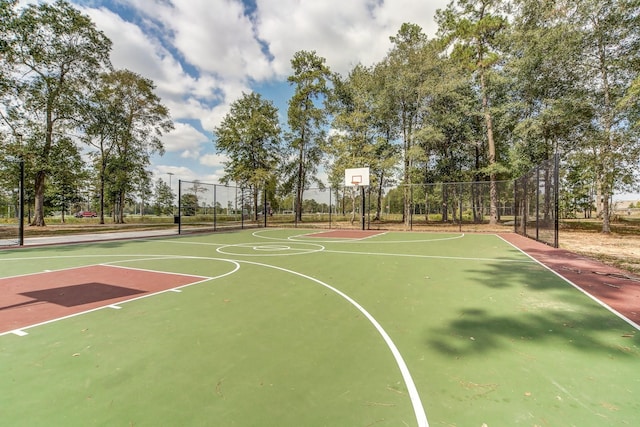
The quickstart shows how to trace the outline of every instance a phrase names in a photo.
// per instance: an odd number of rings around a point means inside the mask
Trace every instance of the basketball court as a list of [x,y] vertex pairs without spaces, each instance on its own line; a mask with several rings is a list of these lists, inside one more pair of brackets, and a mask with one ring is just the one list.
[[0,410],[7,425],[267,425],[374,425],[379,426],[496,425],[634,425],[640,422],[640,399],[637,282],[586,260],[511,234],[426,233],[265,228],[257,230],[23,248],[0,253],[0,378],[4,379]]

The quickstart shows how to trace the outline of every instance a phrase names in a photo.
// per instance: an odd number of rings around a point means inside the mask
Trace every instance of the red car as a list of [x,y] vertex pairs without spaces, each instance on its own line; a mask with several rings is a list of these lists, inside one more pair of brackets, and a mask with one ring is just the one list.
[[96,212],[88,211],[79,211],[81,212],[77,212],[75,215],[76,218],[80,218],[97,217],[97,213]]

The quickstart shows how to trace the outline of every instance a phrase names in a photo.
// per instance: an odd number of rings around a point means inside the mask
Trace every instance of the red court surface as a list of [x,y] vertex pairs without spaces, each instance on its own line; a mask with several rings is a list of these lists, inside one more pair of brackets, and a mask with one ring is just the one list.
[[594,297],[613,309],[634,323],[636,327],[640,329],[640,278],[625,271],[604,264],[596,260],[561,249],[557,249],[531,239],[514,233],[500,235],[501,237],[555,272],[568,280],[590,295]]
[[34,325],[139,297],[147,294],[160,292],[201,281],[204,277],[165,273],[101,265],[97,265],[0,279],[0,333],[18,330]]

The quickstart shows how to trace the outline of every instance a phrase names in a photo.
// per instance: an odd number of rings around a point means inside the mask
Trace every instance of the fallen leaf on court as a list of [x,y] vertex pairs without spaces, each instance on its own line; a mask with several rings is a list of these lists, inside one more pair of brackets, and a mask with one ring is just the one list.
[[524,395],[528,397],[529,397],[533,394],[530,392],[525,392],[525,394]]
[[475,338],[474,337],[470,337],[470,340],[475,341]]
[[602,407],[611,411],[618,411],[620,408],[613,404],[606,402],[602,402],[601,405]]
[[80,356],[80,353],[75,353],[71,356],[73,357],[77,357]]

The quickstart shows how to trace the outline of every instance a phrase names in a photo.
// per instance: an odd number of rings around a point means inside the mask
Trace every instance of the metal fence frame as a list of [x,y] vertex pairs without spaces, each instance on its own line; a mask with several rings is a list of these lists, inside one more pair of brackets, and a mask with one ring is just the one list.
[[559,157],[556,153],[553,158],[543,162],[519,178],[515,180],[514,202],[516,207],[514,230],[517,233],[555,247],[559,247]]

